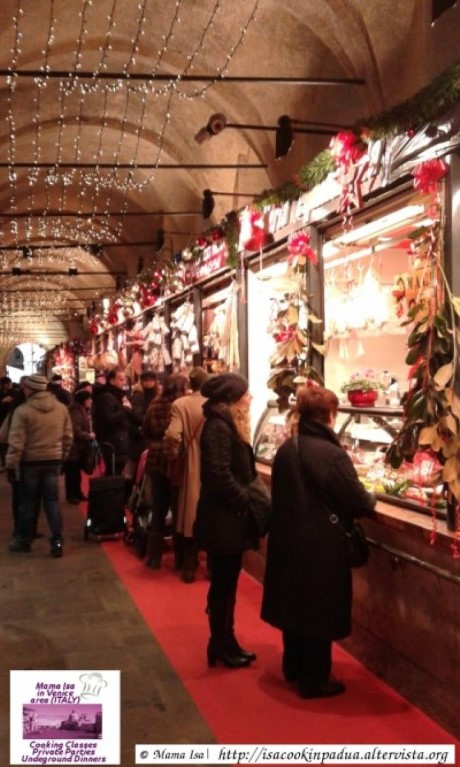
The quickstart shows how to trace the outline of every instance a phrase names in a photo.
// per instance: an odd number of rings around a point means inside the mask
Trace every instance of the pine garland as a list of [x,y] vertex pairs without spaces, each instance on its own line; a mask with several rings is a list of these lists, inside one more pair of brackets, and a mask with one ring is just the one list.
[[[390,137],[416,129],[425,124],[436,121],[451,107],[460,102],[460,64],[456,64],[444,72],[414,96],[385,113],[359,121],[354,128],[356,133],[365,139],[378,139]],[[299,170],[294,181],[290,181],[279,189],[271,191],[264,191],[257,201],[257,208],[296,199],[305,191],[309,191],[323,181],[329,173],[335,170],[335,164],[329,149],[325,149]]]
[[367,119],[360,123],[361,129],[367,129],[370,133],[370,137],[375,139],[393,136],[411,129],[416,129],[427,123],[434,122],[451,107],[460,102],[460,63],[447,70],[414,96],[386,113]]

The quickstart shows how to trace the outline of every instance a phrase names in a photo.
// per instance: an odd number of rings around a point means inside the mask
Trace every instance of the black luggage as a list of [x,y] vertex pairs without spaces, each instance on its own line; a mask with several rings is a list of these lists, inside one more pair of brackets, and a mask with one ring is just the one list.
[[88,496],[87,517],[84,532],[84,537],[87,541],[91,535],[102,536],[124,535],[126,531],[125,500],[125,478],[120,476],[98,476],[90,478]]

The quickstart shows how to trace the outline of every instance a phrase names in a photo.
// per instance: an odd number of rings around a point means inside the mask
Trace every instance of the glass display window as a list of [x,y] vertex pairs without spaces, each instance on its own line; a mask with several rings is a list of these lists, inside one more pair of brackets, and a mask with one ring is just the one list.
[[291,434],[291,428],[287,414],[279,412],[276,401],[271,400],[266,407],[254,431],[254,453],[257,461],[267,464],[272,464],[277,450],[280,446]]
[[[352,226],[345,231],[338,228],[327,231],[322,250],[324,269],[324,334],[327,347],[325,358],[325,384],[347,401],[340,388],[353,376],[367,372],[386,385],[392,383],[399,397],[408,389],[407,340],[411,327],[407,321],[407,313],[425,290],[429,290],[433,279],[428,261],[423,258],[424,254],[415,248],[417,234],[431,223],[430,210],[434,204],[433,196],[412,193],[381,205],[374,211],[357,217]],[[389,398],[380,397],[379,404],[389,404]]]
[[442,479],[442,468],[435,456],[428,451],[420,451],[411,462],[405,460],[398,469],[392,468],[385,459],[387,449],[392,440],[401,431],[403,414],[402,408],[384,407],[358,408],[350,406],[340,406],[335,428],[338,438],[352,460],[360,480],[367,489],[386,502],[441,518],[446,517],[446,494]]
[[235,281],[227,281],[209,288],[202,296],[202,348],[203,366],[211,373],[220,373],[240,368],[237,310],[237,302],[239,298],[239,287]]
[[[259,258],[248,268],[247,291],[248,338],[248,375],[250,390],[252,395],[251,418],[253,433],[267,405],[267,401],[274,399],[274,391],[267,386],[272,370],[271,361],[276,350],[276,336],[282,331],[278,324],[289,309],[290,298],[293,293],[297,295],[299,288],[298,278],[294,279],[288,272],[287,252],[284,248],[277,255],[276,261],[260,265]],[[307,318],[302,318],[305,325]]]

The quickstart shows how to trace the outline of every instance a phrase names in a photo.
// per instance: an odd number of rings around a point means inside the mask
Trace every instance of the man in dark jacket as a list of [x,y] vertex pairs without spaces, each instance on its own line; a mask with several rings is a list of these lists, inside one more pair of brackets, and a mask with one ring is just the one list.
[[48,386],[49,390],[53,393],[60,402],[67,406],[71,405],[72,397],[69,391],[66,390],[63,385],[63,379],[61,375],[55,373],[52,377],[50,382]]
[[132,408],[124,388],[126,383],[125,375],[121,369],[113,369],[107,375],[107,383],[100,390],[93,402],[94,411],[93,420],[94,429],[105,462],[107,475],[121,475],[128,459],[129,447],[130,416]]

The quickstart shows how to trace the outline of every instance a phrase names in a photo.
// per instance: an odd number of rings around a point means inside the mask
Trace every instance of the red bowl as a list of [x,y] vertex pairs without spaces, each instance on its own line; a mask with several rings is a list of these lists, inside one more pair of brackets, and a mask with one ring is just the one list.
[[365,391],[361,390],[355,390],[353,391],[348,391],[347,394],[348,399],[351,405],[355,407],[366,407],[373,406],[378,398],[378,391],[374,390]]

